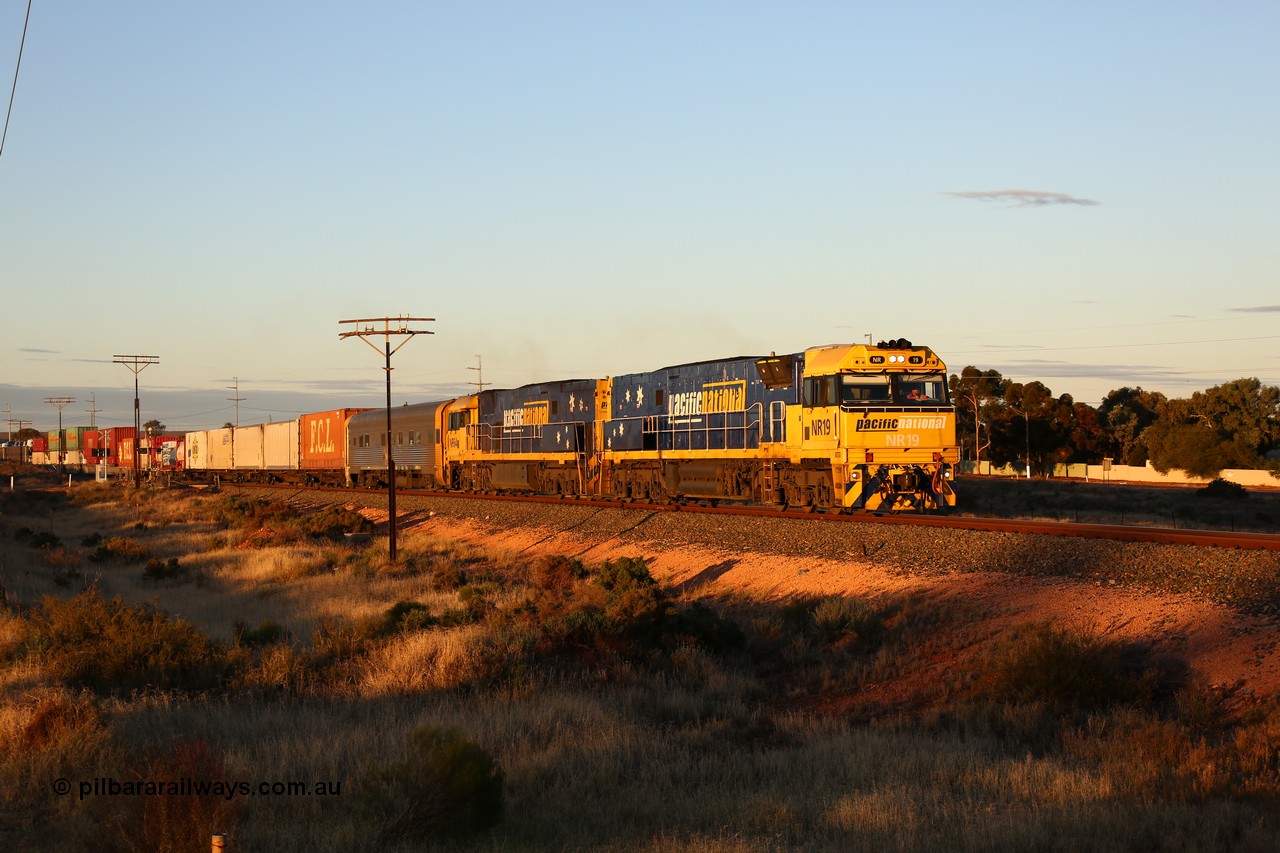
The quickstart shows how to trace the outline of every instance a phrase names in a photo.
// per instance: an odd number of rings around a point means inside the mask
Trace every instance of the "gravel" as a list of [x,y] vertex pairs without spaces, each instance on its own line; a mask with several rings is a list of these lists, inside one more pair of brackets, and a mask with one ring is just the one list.
[[[904,575],[938,576],[957,573],[998,572],[1034,576],[1075,578],[1107,587],[1124,586],[1161,592],[1192,594],[1255,615],[1280,616],[1280,552],[1127,542],[1111,540],[875,524],[832,523],[819,518],[776,519],[684,512],[612,509],[473,498],[437,498],[397,495],[397,511],[410,522],[429,513],[474,519],[499,528],[529,527],[569,533],[586,541],[616,538],[666,550],[689,544],[732,552],[747,552],[849,561],[865,561]],[[359,499],[364,506],[386,508],[386,495],[368,492]],[[303,492],[305,502],[314,503],[320,492]]]

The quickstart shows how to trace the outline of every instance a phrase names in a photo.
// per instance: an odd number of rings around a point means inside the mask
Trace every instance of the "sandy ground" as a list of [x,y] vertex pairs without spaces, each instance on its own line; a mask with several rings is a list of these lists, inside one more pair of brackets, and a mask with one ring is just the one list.
[[1201,683],[1260,699],[1280,694],[1280,626],[1189,595],[1172,595],[1096,585],[1065,578],[1028,577],[999,573],[968,573],[940,577],[903,575],[867,562],[798,559],[770,554],[723,552],[688,546],[676,549],[615,539],[588,541],[560,531],[528,528],[492,529],[474,520],[438,516],[421,521],[416,527],[446,539],[531,554],[570,554],[590,563],[625,556],[644,556],[656,578],[679,588],[769,600],[809,594],[874,595],[909,592],[952,597],[971,603],[990,620],[993,632],[1006,624],[1045,622],[1102,633],[1117,639],[1140,640],[1186,661]]

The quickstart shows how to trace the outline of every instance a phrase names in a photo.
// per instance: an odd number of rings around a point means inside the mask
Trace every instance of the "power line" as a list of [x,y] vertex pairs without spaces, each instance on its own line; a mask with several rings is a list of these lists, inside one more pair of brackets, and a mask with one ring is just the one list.
[[28,0],[18,55],[5,122],[3,133],[0,137],[0,155],[2,155],[16,93],[16,86],[21,63],[32,2]]

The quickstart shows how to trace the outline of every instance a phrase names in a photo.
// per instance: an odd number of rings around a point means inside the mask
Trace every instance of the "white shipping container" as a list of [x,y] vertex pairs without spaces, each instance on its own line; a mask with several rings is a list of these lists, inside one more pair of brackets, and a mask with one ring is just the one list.
[[209,467],[207,463],[208,437],[207,431],[193,431],[185,434],[184,464],[188,470],[204,470]]
[[258,470],[264,468],[264,425],[257,425],[238,427],[234,429],[234,469],[239,470]]
[[228,428],[208,430],[206,445],[206,462],[205,469],[210,470],[227,470],[231,469],[233,442],[232,436],[233,430]]
[[271,470],[298,470],[299,466],[300,428],[298,420],[286,422],[272,423],[263,426],[264,457],[264,468]]

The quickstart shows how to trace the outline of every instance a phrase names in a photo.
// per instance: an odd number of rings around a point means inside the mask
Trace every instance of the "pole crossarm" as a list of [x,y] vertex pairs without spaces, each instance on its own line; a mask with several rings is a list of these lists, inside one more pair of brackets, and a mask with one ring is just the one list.
[[128,367],[136,374],[149,365],[159,363],[159,358],[155,356],[143,355],[113,355],[113,363],[122,364]]
[[[388,344],[391,336],[406,336],[405,340],[389,351],[394,354],[415,335],[424,334],[435,334],[431,331],[410,329],[407,324],[419,322],[434,322],[435,318],[405,317],[390,317],[343,320],[339,324],[357,324],[357,329],[339,333],[339,339],[358,337],[382,356],[384,351],[368,339],[372,337],[385,337]],[[382,329],[376,328],[375,324],[382,324]],[[359,324],[365,324],[361,329]]]

